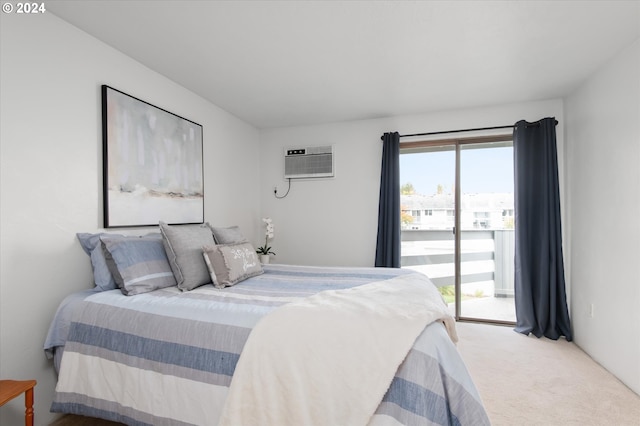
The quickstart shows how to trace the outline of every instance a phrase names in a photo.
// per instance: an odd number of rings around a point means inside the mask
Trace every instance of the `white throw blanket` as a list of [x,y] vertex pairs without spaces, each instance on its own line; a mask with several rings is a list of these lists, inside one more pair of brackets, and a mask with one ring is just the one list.
[[329,290],[299,301],[282,306],[260,320],[250,335],[237,364],[220,422],[224,426],[271,425],[275,426],[334,425],[367,425],[390,385],[397,370],[418,336],[427,325],[437,320],[443,321],[453,342],[457,341],[454,319],[450,316],[441,295],[427,277],[421,274],[410,274],[345,290]]

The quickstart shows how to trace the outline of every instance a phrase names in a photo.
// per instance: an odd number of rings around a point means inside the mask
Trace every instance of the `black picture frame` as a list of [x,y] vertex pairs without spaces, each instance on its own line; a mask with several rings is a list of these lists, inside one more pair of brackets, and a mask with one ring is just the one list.
[[204,221],[203,129],[201,125],[106,85],[102,85],[103,182],[104,228],[155,226],[161,221],[171,224],[196,224]]

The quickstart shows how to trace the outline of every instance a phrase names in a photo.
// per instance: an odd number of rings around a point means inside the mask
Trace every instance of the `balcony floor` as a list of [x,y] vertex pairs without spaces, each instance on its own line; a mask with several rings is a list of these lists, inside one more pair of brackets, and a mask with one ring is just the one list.
[[[461,317],[466,318],[473,318],[494,320],[516,322],[514,297],[479,297],[477,298],[470,298],[462,301],[461,308]],[[451,314],[455,316],[455,303],[448,303]]]

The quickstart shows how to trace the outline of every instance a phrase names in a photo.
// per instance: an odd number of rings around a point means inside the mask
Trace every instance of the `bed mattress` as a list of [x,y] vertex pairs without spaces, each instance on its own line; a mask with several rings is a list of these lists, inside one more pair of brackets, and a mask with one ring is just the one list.
[[[224,405],[239,357],[252,329],[260,319],[278,307],[327,290],[347,289],[416,272],[390,268],[329,268],[281,265],[264,265],[264,273],[223,290],[207,285],[188,292],[172,287],[134,296],[125,296],[118,290],[75,294],[62,304],[51,327],[44,350],[50,355],[64,349],[60,366],[59,379],[51,408],[53,412],[71,413],[117,421],[130,425],[217,425]],[[441,322],[433,322],[423,329],[397,371],[369,424],[412,425],[489,424],[481,399],[453,342]]]

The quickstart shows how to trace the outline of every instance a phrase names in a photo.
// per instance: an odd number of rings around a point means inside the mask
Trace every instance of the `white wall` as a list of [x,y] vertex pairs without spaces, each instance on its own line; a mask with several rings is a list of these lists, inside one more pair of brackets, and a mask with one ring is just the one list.
[[[569,193],[569,220],[571,224],[571,259],[573,323],[575,342],[601,364],[640,395],[640,40],[637,40],[580,87],[566,102],[567,136],[567,174]],[[594,315],[590,318],[589,307],[594,304]]]
[[[564,128],[563,105],[561,99],[468,110],[448,111],[428,114],[302,127],[261,130],[261,182],[260,191],[262,214],[273,218],[276,236],[271,242],[277,255],[273,261],[294,264],[374,266],[382,144],[380,137],[384,132],[395,131],[405,134],[492,126],[511,125],[521,119],[536,121],[549,115],[558,118],[557,134],[562,177],[562,152]],[[278,194],[283,196],[288,186],[283,176],[285,147],[324,145],[335,145],[336,178],[298,181],[292,181],[290,193],[285,199],[275,199],[273,192],[274,185],[278,185]]]
[[[69,293],[92,286],[89,259],[80,248],[75,236],[75,232],[96,232],[102,227],[102,177],[100,84],[106,84],[203,125],[204,136],[205,190],[205,220],[220,226],[239,224],[248,237],[256,238],[259,231],[258,174],[259,163],[257,130],[183,88],[82,32],[51,14],[41,15],[1,14],[1,200],[0,359],[0,378],[36,378],[36,424],[45,425],[55,416],[48,413],[56,380],[52,365],[44,356],[43,345],[47,329],[59,302]],[[23,423],[24,399],[20,398],[4,406],[0,412],[0,425],[14,425]],[[131,232],[149,232],[149,227]]]

